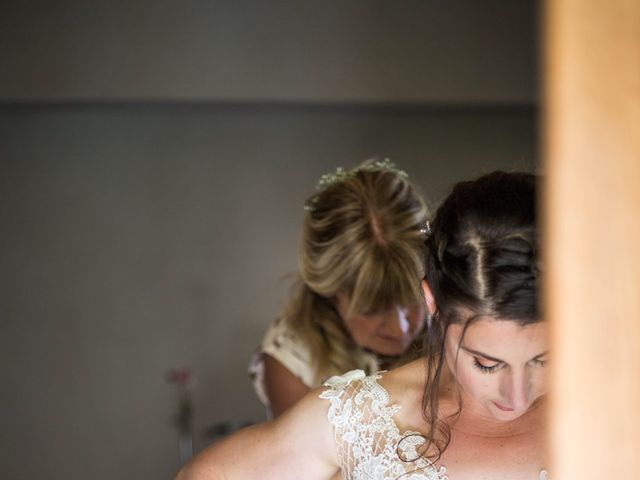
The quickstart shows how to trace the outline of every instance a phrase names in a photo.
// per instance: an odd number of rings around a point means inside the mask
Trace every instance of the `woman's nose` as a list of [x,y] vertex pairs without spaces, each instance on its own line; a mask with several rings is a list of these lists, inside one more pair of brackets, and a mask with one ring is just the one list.
[[507,406],[514,409],[516,411],[520,411],[528,408],[530,397],[530,380],[526,371],[519,371],[517,372],[510,372],[510,374],[505,377],[502,387],[502,395],[508,404]]
[[408,318],[407,309],[401,307],[393,307],[389,313],[390,317],[386,320],[395,335],[399,336],[406,335],[410,330],[411,325]]

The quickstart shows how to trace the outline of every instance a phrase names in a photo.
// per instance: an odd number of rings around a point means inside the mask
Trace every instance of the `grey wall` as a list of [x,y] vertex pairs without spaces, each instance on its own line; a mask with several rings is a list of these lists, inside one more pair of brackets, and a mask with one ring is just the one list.
[[366,0],[223,0],[190,0],[181,2],[161,0],[27,2],[4,0],[0,20],[0,99],[11,101],[41,99],[176,99],[362,102],[373,101],[451,103],[532,103],[536,95],[535,43],[537,2],[493,0]]
[[163,381],[164,371],[175,366],[192,365],[200,378],[195,390],[197,431],[220,420],[263,418],[246,376],[246,363],[268,321],[274,317],[286,288],[283,275],[295,269],[295,248],[303,202],[321,173],[378,154],[389,155],[405,168],[430,200],[438,200],[453,181],[495,168],[531,168],[534,164],[534,119],[532,111],[504,110],[459,111],[289,107],[283,108],[148,106],[60,107],[12,107],[0,111],[2,247],[0,257],[3,267],[1,317],[4,325],[2,359],[7,406],[3,410],[3,464],[13,478],[166,478],[177,465],[174,432],[168,421],[175,407],[174,390]]
[[[291,12],[294,3],[237,2],[189,2],[184,4],[139,1],[119,4],[72,2],[30,10],[21,3],[9,4],[7,16],[0,16],[4,67],[0,72],[0,293],[3,434],[0,438],[2,478],[101,479],[169,478],[178,466],[175,431],[169,420],[176,407],[176,390],[163,379],[165,371],[176,366],[193,366],[199,379],[194,389],[197,447],[201,448],[204,428],[224,420],[259,420],[264,416],[246,375],[246,365],[268,322],[276,315],[288,290],[285,275],[295,270],[295,251],[304,200],[321,174],[375,155],[389,156],[407,171],[434,205],[454,181],[497,168],[536,169],[536,148],[534,25],[529,2],[488,2],[483,10],[473,2],[370,2],[371,11],[357,15],[355,2],[309,2]],[[384,77],[383,65],[394,65],[406,74]],[[431,39],[425,48],[414,47],[409,40],[421,35]],[[257,36],[262,51],[245,49],[249,36]],[[384,44],[374,34],[358,40],[363,30],[384,31]],[[440,30],[422,32],[420,25],[439,25]],[[473,71],[474,82],[456,73]],[[375,72],[383,78],[380,84],[369,82]]]

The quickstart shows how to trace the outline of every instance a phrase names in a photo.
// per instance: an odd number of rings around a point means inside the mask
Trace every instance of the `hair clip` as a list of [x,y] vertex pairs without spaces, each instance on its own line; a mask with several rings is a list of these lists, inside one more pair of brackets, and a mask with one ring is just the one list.
[[420,230],[420,234],[421,233],[425,235],[430,235],[431,233],[431,231],[430,222],[427,220],[424,225]]

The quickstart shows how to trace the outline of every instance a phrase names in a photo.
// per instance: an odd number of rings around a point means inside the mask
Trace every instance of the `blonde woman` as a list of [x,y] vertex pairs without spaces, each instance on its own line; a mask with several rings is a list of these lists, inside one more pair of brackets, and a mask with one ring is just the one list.
[[424,296],[419,284],[424,274],[424,244],[427,225],[427,207],[407,178],[407,174],[386,159],[381,161],[370,160],[351,170],[338,169],[335,173],[322,176],[318,186],[319,191],[307,200],[299,253],[299,277],[282,316],[272,323],[250,367],[257,394],[273,415],[277,416],[329,377],[355,369],[361,369],[369,373],[394,366],[410,358],[418,349],[412,347],[423,328],[425,316]]

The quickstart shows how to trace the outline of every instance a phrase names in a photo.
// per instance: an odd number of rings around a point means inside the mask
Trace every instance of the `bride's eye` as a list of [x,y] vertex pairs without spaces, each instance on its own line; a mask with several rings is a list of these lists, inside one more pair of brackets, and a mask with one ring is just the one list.
[[473,361],[474,366],[484,373],[492,373],[496,371],[501,364],[498,362],[488,362],[485,360],[481,360],[475,357]]
[[548,361],[548,359],[536,359],[532,360],[532,362],[535,366],[544,367],[545,367]]

